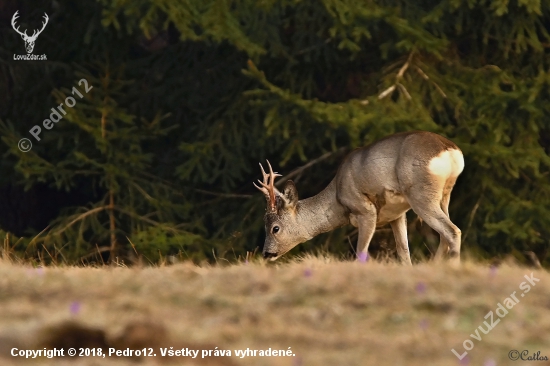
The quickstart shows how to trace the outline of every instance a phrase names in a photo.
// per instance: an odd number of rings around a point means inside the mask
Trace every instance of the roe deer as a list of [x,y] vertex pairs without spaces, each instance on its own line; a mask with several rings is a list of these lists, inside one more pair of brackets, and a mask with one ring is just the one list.
[[367,147],[356,149],[345,158],[334,178],[325,189],[314,197],[298,200],[298,192],[292,180],[286,182],[282,194],[274,186],[274,180],[280,174],[274,173],[268,160],[270,173],[266,173],[260,163],[264,181],[257,188],[263,192],[268,203],[264,219],[266,236],[263,252],[264,258],[275,260],[297,245],[306,241],[321,233],[329,231],[349,223],[358,228],[357,256],[366,254],[376,227],[390,223],[395,238],[399,259],[406,264],[411,264],[407,235],[406,212],[412,208],[421,219],[440,234],[440,243],[434,259],[440,259],[448,253],[454,263],[460,262],[461,230],[450,221],[448,210],[450,195],[457,178],[464,168],[463,154],[456,144],[437,134],[424,131],[413,131],[391,135]]

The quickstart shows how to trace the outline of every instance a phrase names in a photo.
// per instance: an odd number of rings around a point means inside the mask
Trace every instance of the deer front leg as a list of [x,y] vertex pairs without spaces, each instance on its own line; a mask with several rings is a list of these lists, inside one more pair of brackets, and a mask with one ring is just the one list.
[[396,243],[397,253],[401,262],[408,265],[412,265],[410,255],[408,243],[407,232],[406,218],[406,214],[404,214],[396,220],[390,222],[391,227],[393,232]]
[[352,223],[354,220],[357,224],[358,230],[357,253],[358,259],[362,253],[368,254],[368,248],[376,228],[376,210],[373,212],[357,215],[352,215]]

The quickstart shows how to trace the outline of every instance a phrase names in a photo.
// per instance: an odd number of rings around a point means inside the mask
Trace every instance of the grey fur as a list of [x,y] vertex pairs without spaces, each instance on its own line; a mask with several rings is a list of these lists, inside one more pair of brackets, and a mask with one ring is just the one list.
[[[450,255],[456,263],[460,261],[460,249],[461,231],[449,219],[448,206],[452,189],[463,167],[463,159],[460,150],[454,143],[439,135],[422,130],[391,135],[367,147],[354,150],[344,159],[335,177],[325,189],[315,196],[298,201],[298,193],[292,180],[287,182],[282,193],[275,189],[277,205],[276,212],[268,210],[265,217],[266,238],[263,251],[264,257],[275,260],[295,246],[320,234],[350,223],[359,229],[357,253],[366,253],[376,227],[390,223],[396,240],[398,256],[403,263],[411,264],[407,238],[406,213],[411,207],[420,218],[440,234],[440,243],[435,259],[440,259],[450,250]],[[437,161],[435,170],[430,170],[432,159]],[[275,225],[279,228],[278,232],[273,232]]]

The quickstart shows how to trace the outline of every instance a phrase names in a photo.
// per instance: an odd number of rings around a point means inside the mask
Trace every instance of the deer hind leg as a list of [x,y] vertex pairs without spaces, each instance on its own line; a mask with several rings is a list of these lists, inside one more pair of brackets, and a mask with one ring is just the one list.
[[[446,256],[449,251],[449,243],[442,234],[441,236],[440,234],[440,243],[435,255],[434,258],[435,261],[440,261]],[[450,198],[450,192],[447,194],[444,193],[441,202],[441,208],[447,217],[449,217],[448,209]]]
[[412,208],[419,217],[423,220],[433,229],[439,233],[440,237],[440,245],[436,254],[436,258],[445,254],[448,247],[451,260],[456,263],[460,262],[461,231],[457,226],[452,223],[448,215],[448,202],[450,198],[450,191],[439,199],[436,193],[438,190],[431,187],[421,187],[411,191],[409,199]]
[[409,250],[407,234],[406,215],[405,213],[397,219],[391,222],[390,223],[395,239],[396,243],[397,251],[400,261],[404,264],[412,265]]

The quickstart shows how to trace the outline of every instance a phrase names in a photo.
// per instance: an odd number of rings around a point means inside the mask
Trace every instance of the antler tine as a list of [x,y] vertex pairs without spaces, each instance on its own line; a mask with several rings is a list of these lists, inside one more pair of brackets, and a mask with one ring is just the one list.
[[254,181],[253,184],[257,189],[258,189],[266,194],[268,194],[267,186],[265,184],[258,180],[258,181],[261,186],[256,185],[256,184]]
[[266,177],[267,179],[268,175],[265,171],[261,163],[259,163],[259,165],[261,169],[264,181],[264,183],[267,183]]
[[269,161],[270,160],[266,160],[268,164],[270,171],[270,176],[272,179],[271,185],[272,184],[273,186],[273,182],[275,178],[275,177],[279,177],[283,175],[278,174],[277,172],[273,172],[273,170]]

